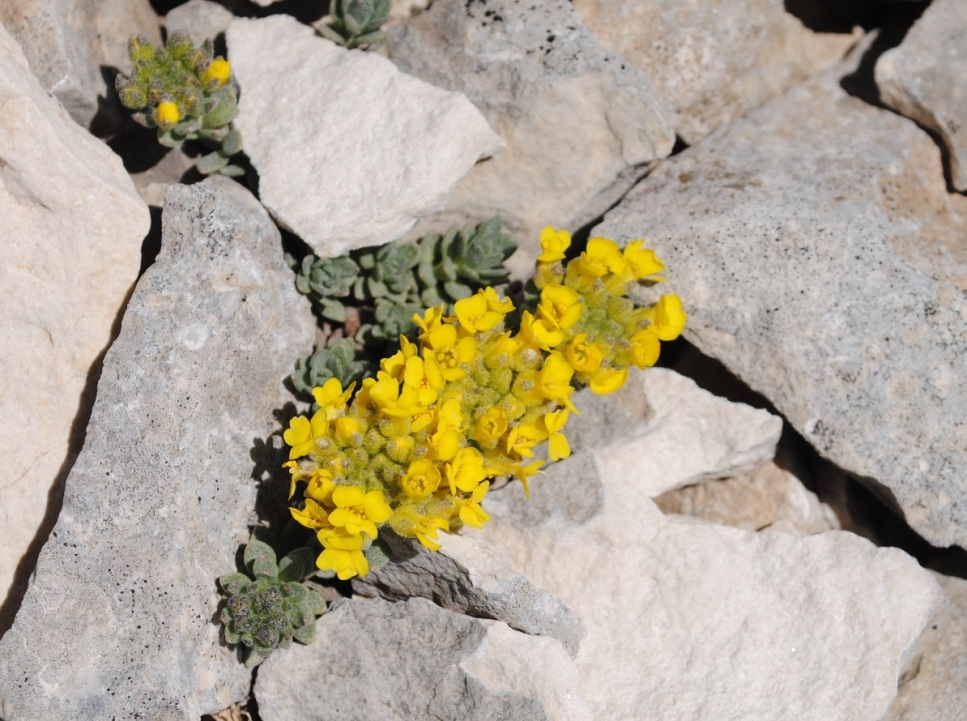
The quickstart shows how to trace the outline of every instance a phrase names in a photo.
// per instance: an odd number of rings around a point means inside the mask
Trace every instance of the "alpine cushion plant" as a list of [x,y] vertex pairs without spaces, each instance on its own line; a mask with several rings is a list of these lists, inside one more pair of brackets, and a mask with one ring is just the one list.
[[367,574],[371,566],[385,562],[385,555],[375,542],[384,526],[433,550],[440,549],[438,531],[456,532],[465,525],[480,527],[490,518],[482,505],[495,476],[519,478],[527,492],[528,478],[540,471],[544,461],[535,458],[535,448],[544,443],[551,461],[569,457],[571,451],[564,429],[570,414],[577,412],[570,398],[578,385],[600,394],[615,392],[625,383],[630,366],[645,368],[657,362],[661,342],[675,339],[683,330],[687,316],[677,295],[662,295],[655,303],[642,301],[637,289],[658,283],[664,266],[642,240],[621,247],[609,239],[592,238],[579,256],[564,264],[571,237],[566,231],[545,228],[533,283],[539,295],[534,307],[520,310],[489,286],[455,303],[452,316],[440,304],[412,318],[420,330],[416,343],[401,335],[397,352],[382,360],[377,375],[346,387],[334,377],[312,391],[318,408],[311,416],[294,417],[284,435],[289,452],[291,514],[296,521],[313,530],[322,549],[315,564],[343,580]]

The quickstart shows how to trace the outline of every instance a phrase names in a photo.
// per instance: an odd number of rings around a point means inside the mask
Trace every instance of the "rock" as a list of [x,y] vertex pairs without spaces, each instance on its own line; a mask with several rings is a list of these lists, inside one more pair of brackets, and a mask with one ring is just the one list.
[[0,434],[2,506],[0,512],[0,634],[6,629],[23,589],[20,584],[8,594],[18,564],[23,563],[17,581],[24,585],[34,558],[22,560],[30,545],[42,543],[56,518],[61,484],[80,447],[102,355],[112,338],[112,328],[140,269],[142,241],[150,228],[149,208],[140,200],[118,157],[75,123],[38,82],[13,38],[0,26],[0,93],[6,108],[0,121],[0,208],[4,236],[0,248]]
[[415,541],[390,534],[385,539],[391,544],[393,561],[381,570],[353,580],[353,592],[394,601],[417,597],[429,599],[444,608],[476,617],[502,621],[515,630],[530,634],[552,636],[574,657],[585,632],[581,622],[561,599],[531,584],[529,580],[509,567],[497,549],[480,539],[451,534],[440,534],[442,548],[436,552],[427,550]]
[[193,721],[246,696],[251,681],[235,650],[223,645],[215,618],[219,598],[214,579],[235,569],[236,551],[248,534],[264,459],[253,460],[263,449],[260,441],[277,429],[273,414],[288,398],[280,382],[298,356],[311,348],[314,326],[307,302],[296,293],[283,258],[278,231],[251,193],[226,178],[213,178],[193,187],[177,186],[169,190],[163,214],[163,246],[157,259],[141,279],[129,303],[119,336],[107,353],[85,445],[66,482],[63,510],[45,547],[15,623],[0,641],[0,705],[5,720],[131,718],[136,711],[144,718]]
[[418,225],[413,235],[499,216],[521,247],[511,264],[517,275],[529,275],[537,253],[539,229],[549,224],[574,230],[602,213],[646,171],[649,163],[672,152],[674,133],[647,77],[598,45],[566,0],[524,4],[511,0],[436,0],[426,12],[387,29],[381,48],[400,69],[438,86],[465,93],[507,142],[507,151],[476,168],[458,187],[445,211]]
[[[588,631],[576,658],[581,692],[590,703],[594,719],[639,719],[644,708],[649,718],[717,721],[724,718],[764,720],[842,721],[880,718],[895,694],[899,661],[933,611],[938,591],[929,574],[901,550],[877,547],[851,534],[837,531],[805,537],[767,531],[760,533],[663,516],[650,499],[656,474],[670,487],[683,485],[682,473],[713,478],[744,462],[741,450],[733,457],[707,455],[708,437],[724,431],[690,423],[687,407],[678,419],[672,410],[636,443],[639,469],[629,471],[611,446],[588,450],[599,470],[605,498],[596,514],[581,523],[526,525],[497,513],[481,533],[538,585],[561,596],[579,615]],[[560,471],[554,469],[531,481],[532,498],[553,505]],[[678,457],[707,459],[703,468],[673,461]],[[564,470],[572,458],[554,466]]]
[[439,208],[476,160],[500,150],[501,142],[468,100],[457,93],[444,91],[397,71],[395,67],[377,54],[342,49],[291,18],[280,15],[259,20],[235,19],[226,32],[234,71],[243,90],[236,125],[242,133],[245,150],[259,174],[260,198],[279,223],[299,235],[322,257],[334,256],[356,247],[386,243],[404,234],[418,218]]
[[130,35],[143,34],[156,44],[161,42],[158,19],[148,0],[5,0],[0,6],[0,21],[20,44],[33,72],[43,87],[60,101],[78,124],[99,133],[107,133],[120,119],[120,106],[116,99],[113,71],[130,72],[132,66],[127,53],[127,45]]
[[937,133],[948,153],[952,186],[961,191],[967,191],[967,95],[962,79],[967,73],[967,0],[938,0],[931,3],[906,35],[899,46],[882,54],[876,64],[875,75],[881,99],[885,104]]
[[840,528],[834,511],[823,503],[792,474],[772,462],[767,462],[750,472],[718,480],[712,480],[665,493],[654,500],[663,513],[698,517],[716,523],[752,530],[772,529],[802,534],[812,534]]
[[836,64],[859,38],[857,34],[814,33],[786,9],[791,3],[780,0],[718,0],[702,3],[685,3],[672,0],[644,3],[633,0],[574,0],[575,10],[603,47],[620,55],[651,78],[678,135],[690,145],[716,129],[729,124],[806,77]]
[[168,36],[179,31],[187,32],[196,45],[201,43],[207,38],[214,38],[224,32],[234,17],[234,13],[224,5],[213,0],[188,0],[188,2],[173,8],[165,15],[165,26]]
[[902,510],[909,524],[934,545],[967,544],[967,490],[961,465],[967,448],[967,379],[961,370],[967,350],[967,197],[945,192],[938,150],[928,135],[904,119],[845,95],[833,72],[809,80],[665,163],[640,184],[592,232],[619,240],[645,237],[666,265],[667,291],[680,293],[690,318],[684,336],[770,400],[796,430],[825,457],[862,480]]
[[944,594],[944,602],[928,623],[922,634],[905,658],[897,697],[882,721],[959,721],[967,704],[967,590],[967,580],[935,574]]
[[530,721],[592,719],[586,704],[575,690],[579,684],[572,660],[554,639],[522,634],[497,621],[472,618],[442,609],[421,597],[400,604],[377,599],[340,601],[318,620],[315,642],[272,655],[260,668],[254,692],[263,721],[387,721],[399,719],[444,719]]

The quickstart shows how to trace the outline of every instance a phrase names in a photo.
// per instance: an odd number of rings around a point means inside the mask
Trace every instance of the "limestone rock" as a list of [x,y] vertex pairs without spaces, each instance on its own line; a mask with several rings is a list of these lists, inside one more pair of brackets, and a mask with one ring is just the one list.
[[385,539],[391,543],[393,562],[379,571],[353,580],[354,592],[396,601],[416,597],[426,598],[447,609],[477,617],[502,621],[512,628],[525,633],[554,637],[574,657],[585,631],[580,621],[561,599],[535,586],[526,578],[509,567],[499,551],[481,539],[446,533],[439,535],[442,548],[438,551],[429,551],[415,541],[387,534]]
[[929,5],[898,46],[884,53],[876,63],[875,74],[882,102],[937,133],[949,153],[952,185],[960,191],[967,191],[967,91],[962,80],[967,74],[967,0],[938,0]]
[[619,54],[650,77],[671,118],[676,133],[689,144],[732,122],[806,77],[836,64],[859,37],[855,34],[814,33],[785,9],[790,3],[779,0],[715,0],[699,3],[666,0],[644,3],[637,0],[574,0],[574,8],[603,47]]
[[593,232],[619,241],[645,237],[666,265],[667,291],[680,293],[689,316],[685,337],[775,404],[794,428],[824,456],[866,482],[902,509],[908,523],[934,545],[967,544],[967,494],[962,461],[967,448],[967,378],[962,371],[967,343],[967,197],[946,193],[936,144],[910,121],[847,96],[838,85],[839,73],[827,73],[811,79],[663,164],[624,199]]
[[0,706],[5,720],[130,718],[136,710],[143,718],[193,721],[247,695],[250,679],[236,652],[220,642],[215,615],[219,599],[215,578],[235,569],[235,555],[252,519],[261,464],[252,454],[276,428],[272,413],[288,398],[281,383],[295,358],[311,349],[314,325],[306,301],[297,294],[283,259],[278,231],[253,196],[239,185],[222,177],[169,190],[163,215],[163,246],[157,259],[141,279],[129,303],[120,334],[106,355],[85,445],[67,480],[63,508],[13,625],[0,642]]
[[501,142],[470,102],[460,94],[441,90],[400,72],[382,56],[357,50],[349,51],[317,36],[311,28],[281,14],[261,20],[235,19],[226,32],[232,64],[243,91],[237,125],[242,134],[245,150],[258,172],[260,198],[279,223],[293,231],[326,258],[353,248],[389,242],[405,233],[418,218],[439,208],[476,161],[501,149]]
[[[482,533],[534,582],[567,600],[589,630],[576,658],[581,691],[591,705],[593,718],[620,719],[648,718],[717,721],[721,719],[833,721],[880,718],[895,694],[899,661],[932,613],[939,592],[929,574],[899,549],[881,549],[854,535],[835,531],[807,537],[771,532],[760,533],[663,516],[650,499],[656,473],[671,488],[682,484],[682,473],[711,477],[739,464],[743,456],[706,456],[708,428],[676,418],[673,411],[637,441],[638,470],[627,470],[607,445],[588,452],[597,466],[604,498],[596,513],[579,523],[525,524],[495,512]],[[532,497],[553,506],[561,472],[553,469],[532,481]],[[677,456],[706,458],[704,468],[662,462]],[[569,458],[554,467],[564,469],[573,461]]]
[[213,38],[224,32],[234,17],[233,13],[224,5],[213,0],[191,0],[170,10],[165,16],[165,26],[168,36],[179,31],[187,32],[195,43],[199,44],[207,38]]
[[670,154],[675,135],[647,77],[598,45],[566,0],[522,4],[513,0],[436,0],[426,12],[387,29],[381,48],[400,69],[436,85],[465,93],[507,142],[507,151],[478,167],[458,187],[445,211],[419,225],[414,234],[499,216],[521,247],[512,264],[516,273],[529,274],[537,253],[539,230],[547,224],[574,229],[604,212],[644,172],[650,162]]
[[497,621],[477,619],[447,611],[420,597],[399,604],[379,599],[341,601],[318,620],[316,640],[308,646],[295,645],[284,653],[273,654],[260,668],[254,692],[263,721],[394,721],[398,719],[444,719],[528,721],[584,721],[592,718],[577,689],[579,683],[572,660],[557,642],[549,638],[522,634]]
[[[13,38],[0,25],[0,93],[6,109],[0,117],[0,216],[3,228],[0,246],[0,421],[0,452],[4,460],[0,474],[0,602],[15,603],[23,588],[8,594],[15,571],[48,511],[56,516],[57,491],[79,448],[70,445],[82,440],[91,398],[81,399],[100,369],[100,357],[111,340],[112,327],[139,272],[142,242],[150,227],[149,210],[139,198],[119,159],[105,146],[80,128],[39,84]],[[29,568],[23,568],[20,581],[25,582]],[[0,633],[9,625],[0,618]],[[53,517],[41,534],[49,532]]]
[[[119,104],[116,99],[111,68],[129,73],[132,66],[127,54],[127,43],[130,36],[138,33],[146,35],[153,43],[161,43],[158,20],[148,0],[4,0],[0,5],[0,21],[18,41],[42,86],[59,100],[78,124],[88,129],[100,111],[102,116],[97,119],[109,127],[119,120]],[[103,126],[91,128],[96,131],[108,130]]]
[[747,473],[692,485],[663,494],[654,500],[663,513],[698,517],[713,522],[751,530],[771,529],[804,534],[812,534],[840,528],[833,511],[823,503],[792,474],[771,461]]
[[906,657],[897,697],[883,721],[958,721],[967,707],[967,580],[936,574],[944,594],[944,602],[928,623],[921,636]]

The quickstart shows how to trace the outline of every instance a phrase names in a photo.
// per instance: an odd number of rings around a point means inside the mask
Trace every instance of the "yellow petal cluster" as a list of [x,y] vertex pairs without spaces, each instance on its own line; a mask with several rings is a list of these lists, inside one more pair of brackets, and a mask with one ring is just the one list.
[[653,285],[664,267],[643,241],[632,241],[623,248],[609,239],[592,238],[581,255],[565,263],[571,239],[567,231],[547,228],[541,234],[541,248],[533,283],[540,296],[535,304],[516,315],[513,302],[489,287],[455,303],[450,316],[442,305],[413,318],[420,333],[415,341],[401,337],[399,351],[382,361],[376,378],[365,378],[356,392],[334,379],[314,391],[317,408],[311,416],[294,418],[283,436],[290,449],[292,517],[315,532],[322,549],[316,564],[343,579],[369,572],[366,553],[384,525],[435,550],[440,548],[438,531],[455,532],[465,525],[481,527],[490,517],[481,505],[496,476],[511,476],[526,483],[543,465],[534,450],[544,443],[551,461],[567,458],[572,451],[563,430],[571,413],[577,412],[570,399],[576,387],[588,386],[596,393],[610,393],[624,385],[630,365],[643,368],[656,363],[661,343],[679,336],[687,319],[678,296],[666,295],[648,306],[630,296],[636,285]]

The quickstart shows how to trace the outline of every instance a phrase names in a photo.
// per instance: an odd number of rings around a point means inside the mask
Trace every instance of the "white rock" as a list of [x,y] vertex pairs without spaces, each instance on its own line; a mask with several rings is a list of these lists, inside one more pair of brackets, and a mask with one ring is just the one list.
[[196,45],[201,43],[207,38],[214,38],[219,34],[224,32],[234,17],[233,13],[223,5],[213,0],[191,0],[170,10],[165,16],[165,27],[168,36],[179,31],[188,33]]
[[[100,358],[112,339],[112,327],[139,272],[142,242],[151,224],[147,206],[140,200],[119,158],[79,126],[39,84],[13,38],[0,25],[0,97],[4,98],[0,124],[0,216],[3,229],[0,257],[0,454],[4,459],[0,476],[0,598],[6,597],[17,566],[36,534],[42,544],[59,510],[59,486],[80,448],[92,399],[81,394],[92,390],[100,369]],[[18,581],[24,583],[32,565],[30,560]],[[37,535],[48,508],[52,516]]]
[[633,189],[593,232],[619,241],[645,237],[666,265],[667,291],[679,293],[689,314],[685,337],[767,398],[822,456],[880,490],[886,485],[912,527],[935,545],[967,544],[967,489],[962,461],[967,450],[967,376],[962,372],[967,340],[967,197],[946,192],[938,147],[928,135],[906,119],[848,96],[838,84],[846,68],[814,77],[669,160]]
[[507,141],[508,150],[486,163],[482,163],[460,184],[446,210],[419,225],[414,234],[499,216],[520,247],[510,265],[518,276],[530,275],[538,249],[539,231],[548,224],[573,230],[600,215],[646,172],[649,163],[672,152],[674,132],[648,78],[617,56],[602,49],[566,0],[527,3],[505,0],[472,3],[461,0],[436,0],[427,11],[387,29],[380,47],[400,69],[439,86],[465,93]]
[[790,3],[779,0],[711,0],[701,3],[672,0],[645,2],[638,0],[573,0],[576,11],[603,46],[619,54],[649,75],[670,114],[676,133],[689,144],[736,119],[810,75],[837,63],[858,38],[856,33],[814,33],[785,9]]
[[967,190],[967,92],[963,80],[967,72],[967,0],[938,0],[930,4],[899,45],[881,55],[874,70],[881,101],[937,133],[949,153],[951,178],[954,187],[962,191]]
[[112,77],[104,75],[102,66],[129,73],[132,65],[127,53],[128,37],[144,33],[155,45],[161,41],[158,19],[148,0],[4,0],[0,5],[0,21],[20,44],[33,72],[43,87],[61,102],[76,122],[99,133],[108,131],[121,119]]
[[405,233],[417,220],[442,206],[456,185],[477,160],[501,150],[502,142],[471,103],[458,93],[441,90],[400,72],[382,56],[355,50],[349,51],[317,36],[311,28],[281,14],[261,20],[235,19],[226,32],[231,61],[242,90],[237,126],[243,135],[245,150],[259,173],[259,197],[280,224],[292,230],[323,256],[334,256],[353,248],[389,242]]
[[[513,564],[540,586],[560,595],[575,609],[589,630],[576,657],[583,695],[591,702],[594,718],[717,721],[728,718],[746,721],[845,721],[880,718],[895,695],[899,661],[932,613],[939,592],[930,575],[899,549],[881,549],[850,533],[834,532],[805,537],[770,532],[758,533],[664,517],[649,498],[657,474],[669,488],[682,484],[683,474],[712,476],[743,463],[745,454],[711,456],[705,468],[674,461],[676,457],[701,457],[708,444],[707,430],[669,414],[636,444],[637,470],[614,457],[622,454],[606,446],[593,450],[603,483],[603,501],[593,516],[581,523],[521,524],[497,514],[482,534],[507,554]],[[552,499],[557,489],[557,470],[532,481],[532,495]]]

